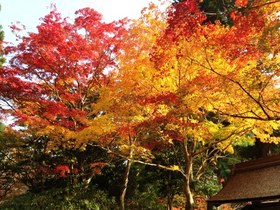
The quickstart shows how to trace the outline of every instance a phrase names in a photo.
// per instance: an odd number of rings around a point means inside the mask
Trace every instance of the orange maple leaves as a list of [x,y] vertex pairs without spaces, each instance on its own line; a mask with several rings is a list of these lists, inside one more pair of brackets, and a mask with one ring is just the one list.
[[244,7],[248,4],[248,0],[235,0],[236,5],[240,7]]

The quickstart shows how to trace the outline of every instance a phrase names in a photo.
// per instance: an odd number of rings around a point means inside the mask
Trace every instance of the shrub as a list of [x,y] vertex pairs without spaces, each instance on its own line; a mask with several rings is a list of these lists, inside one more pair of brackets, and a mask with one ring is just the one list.
[[114,198],[108,196],[104,191],[100,190],[95,187],[90,187],[86,188],[83,186],[76,186],[74,187],[58,188],[54,188],[50,190],[39,193],[32,193],[30,192],[18,197],[16,197],[0,205],[0,210],[41,210],[70,210],[85,209],[89,210],[114,209],[117,205]]

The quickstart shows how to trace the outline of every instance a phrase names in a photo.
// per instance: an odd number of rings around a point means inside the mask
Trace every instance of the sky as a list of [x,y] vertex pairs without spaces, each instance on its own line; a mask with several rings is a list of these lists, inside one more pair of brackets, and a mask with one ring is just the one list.
[[147,6],[151,2],[155,3],[159,3],[159,0],[0,0],[1,9],[0,14],[0,26],[1,24],[5,33],[5,41],[11,42],[15,42],[15,36],[11,32],[9,26],[18,21],[26,27],[26,31],[36,31],[36,27],[40,22],[40,18],[44,16],[49,13],[51,4],[55,4],[57,9],[62,15],[64,17],[73,17],[75,11],[82,8],[86,7],[90,7],[94,9],[103,15],[104,20],[109,22],[115,20],[121,19],[127,17],[133,19],[139,17],[143,8]]

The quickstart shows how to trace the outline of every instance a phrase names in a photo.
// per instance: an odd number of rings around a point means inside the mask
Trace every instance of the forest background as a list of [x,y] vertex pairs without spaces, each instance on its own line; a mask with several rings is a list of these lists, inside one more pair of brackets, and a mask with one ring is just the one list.
[[253,0],[200,1],[196,0],[175,1],[163,12],[154,3],[142,10],[142,15],[136,20],[122,19],[106,23],[94,8],[86,8],[76,11],[73,22],[61,15],[54,5],[49,14],[42,18],[36,32],[21,36],[21,25],[10,26],[18,40],[17,44],[2,43],[5,34],[1,31],[1,66],[0,70],[1,114],[3,123],[7,117],[13,117],[13,123],[7,126],[1,125],[0,151],[1,161],[1,192],[4,197],[18,182],[29,188],[24,195],[9,200],[2,205],[4,209],[15,207],[29,209],[171,209],[175,207],[189,209],[199,208],[200,198],[205,199],[217,192],[227,180],[231,165],[239,162],[264,156],[278,154],[280,109],[279,102],[279,1]]

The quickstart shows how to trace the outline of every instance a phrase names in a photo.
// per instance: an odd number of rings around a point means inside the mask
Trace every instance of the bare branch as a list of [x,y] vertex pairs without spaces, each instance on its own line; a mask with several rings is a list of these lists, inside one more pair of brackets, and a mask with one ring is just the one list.
[[94,145],[94,146],[102,149],[106,151],[110,154],[110,153],[118,156],[119,157],[132,162],[139,163],[141,164],[150,166],[166,170],[171,171],[177,171],[183,175],[186,179],[187,177],[182,169],[181,170],[179,166],[179,169],[174,169],[174,167],[167,166],[160,164],[148,162],[141,160],[135,159],[111,150],[111,149],[104,147],[100,145]]

